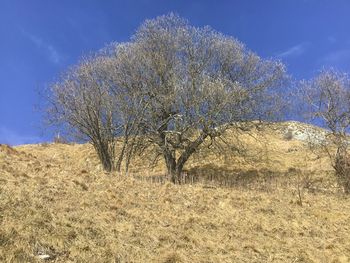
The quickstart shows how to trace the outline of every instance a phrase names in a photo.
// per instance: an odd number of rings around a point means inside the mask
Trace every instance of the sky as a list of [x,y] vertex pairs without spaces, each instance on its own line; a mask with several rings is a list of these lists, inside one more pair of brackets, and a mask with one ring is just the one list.
[[139,25],[146,19],[173,12],[189,20],[192,25],[199,26],[209,25],[222,33],[235,37],[263,58],[280,58],[286,65],[289,73],[296,79],[307,79],[316,75],[321,69],[330,67],[350,73],[350,1],[344,0],[183,0],[56,0],[0,0],[0,143],[14,145],[52,141],[52,130],[44,124],[41,113],[35,105],[40,104],[40,91],[55,80],[70,66],[76,64],[81,56],[99,50],[109,43],[128,41]]

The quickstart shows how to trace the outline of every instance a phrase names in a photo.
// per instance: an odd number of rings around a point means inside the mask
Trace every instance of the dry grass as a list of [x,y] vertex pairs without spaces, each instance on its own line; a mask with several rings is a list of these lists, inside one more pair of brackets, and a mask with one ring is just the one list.
[[[333,178],[329,174],[329,165],[326,158],[315,158],[301,142],[293,140],[286,141],[277,129],[273,129],[263,138],[257,135],[258,141],[247,137],[246,141],[252,152],[265,152],[261,158],[257,155],[248,162],[234,155],[225,158],[206,152],[198,153],[187,166],[187,170],[211,178],[216,174],[230,174],[247,177],[250,170],[256,176],[247,184],[236,184],[232,187],[222,187],[208,180],[192,185],[174,185],[167,183],[154,183],[121,176],[104,174],[91,148],[87,145],[73,145],[59,144],[19,146],[14,149],[0,145],[0,262],[43,262],[39,255],[50,255],[49,262],[285,262],[350,262],[350,199],[336,192]],[[149,170],[141,157],[133,168],[133,172],[140,175],[147,169],[147,175],[163,174],[164,170],[161,163]],[[298,205],[297,184],[301,184],[303,189],[303,206]],[[273,173],[272,179],[267,181],[266,176]]]

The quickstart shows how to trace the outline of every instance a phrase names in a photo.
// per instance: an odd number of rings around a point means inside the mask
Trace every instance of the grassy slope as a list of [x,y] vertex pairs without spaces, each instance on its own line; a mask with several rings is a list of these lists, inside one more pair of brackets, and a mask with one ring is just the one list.
[[[316,158],[299,140],[285,141],[279,131],[280,127],[265,133],[265,137],[255,133],[257,140],[250,137],[243,138],[251,152],[261,152],[248,162],[232,154],[226,158],[205,151],[196,155],[186,168],[193,172],[233,174],[256,170],[263,178],[265,170],[278,172],[278,176],[268,181],[250,182],[249,189],[238,184],[231,189],[204,184],[186,185],[157,184],[103,173],[91,148],[87,145],[64,145],[60,144],[19,146],[14,149],[0,145],[0,262],[37,262],[39,254],[49,254],[53,262],[350,262],[350,200],[334,192],[334,181],[329,175],[329,165],[326,157]],[[133,168],[134,173],[150,175],[163,173],[162,163],[146,173],[146,164],[143,157]],[[303,191],[303,207],[297,204],[296,184],[311,175],[309,180],[314,187]],[[287,173],[290,168],[297,168],[297,174]]]

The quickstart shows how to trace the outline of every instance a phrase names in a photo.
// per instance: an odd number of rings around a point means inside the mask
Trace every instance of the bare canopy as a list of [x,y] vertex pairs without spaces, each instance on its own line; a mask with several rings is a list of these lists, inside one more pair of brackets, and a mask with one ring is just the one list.
[[[86,103],[94,107],[106,104],[107,115],[100,115],[114,123],[109,127],[109,122],[101,121],[99,126],[111,136],[121,127],[126,128],[125,121],[131,119],[134,127],[132,134],[142,135],[143,139],[155,146],[164,158],[171,181],[176,182],[186,162],[194,152],[198,150],[206,140],[213,140],[223,135],[226,130],[234,125],[240,126],[253,120],[270,120],[276,113],[276,106],[279,98],[278,91],[286,77],[285,68],[281,62],[273,60],[265,60],[247,49],[242,43],[231,37],[226,36],[208,27],[199,28],[189,25],[187,21],[173,14],[144,21],[130,42],[110,45],[97,58],[103,62],[104,67],[97,67],[86,73],[89,80],[99,76],[104,76],[98,82],[84,83],[93,92],[89,93],[95,100],[100,97],[92,94],[103,87],[106,98],[96,105],[96,101],[83,101],[79,107],[90,107]],[[79,97],[84,95],[80,92],[82,81],[71,89],[71,93]],[[56,84],[54,93],[59,94],[67,83],[66,79]],[[64,109],[74,107],[70,101],[55,100]],[[64,115],[70,125],[76,128],[83,123],[72,122]],[[73,69],[73,73],[81,70],[81,66]],[[122,113],[123,118],[117,117]],[[79,121],[85,122],[85,118]]]

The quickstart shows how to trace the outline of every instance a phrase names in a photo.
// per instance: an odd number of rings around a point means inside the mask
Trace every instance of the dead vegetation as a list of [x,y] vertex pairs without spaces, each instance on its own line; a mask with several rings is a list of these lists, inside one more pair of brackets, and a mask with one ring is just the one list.
[[[127,262],[348,262],[350,257],[350,232],[349,199],[339,193],[327,156],[317,158],[309,151],[304,142],[295,140],[286,140],[282,137],[285,127],[281,124],[265,132],[265,136],[256,135],[257,140],[250,137],[244,138],[253,160],[245,160],[233,153],[225,158],[210,151],[196,153],[185,168],[188,177],[192,174],[197,181],[180,185],[143,178],[158,178],[166,173],[166,167],[161,161],[151,168],[144,157],[134,161],[131,168],[133,176],[126,177],[105,173],[92,147],[88,145],[49,144],[44,147],[39,145],[30,145],[13,148],[1,145],[0,153],[0,262]],[[259,160],[253,151],[269,153]],[[221,179],[231,174],[233,178]],[[301,207],[299,193],[302,199]]]

